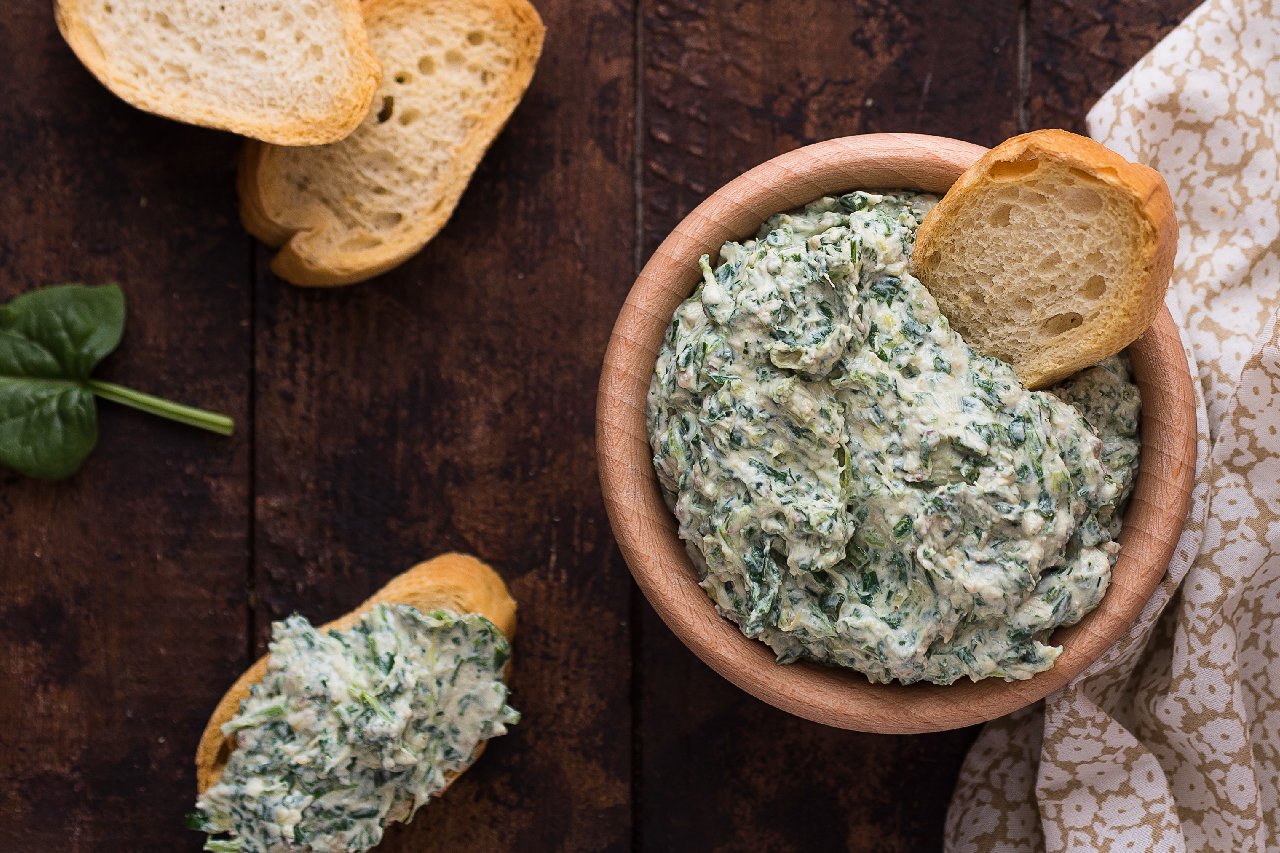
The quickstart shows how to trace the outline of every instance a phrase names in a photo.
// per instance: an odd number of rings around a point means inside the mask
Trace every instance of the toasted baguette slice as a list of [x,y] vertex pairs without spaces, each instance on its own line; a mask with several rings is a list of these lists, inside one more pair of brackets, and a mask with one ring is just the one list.
[[395,267],[419,251],[446,223],[486,149],[504,125],[529,84],[542,46],[544,29],[536,10],[525,0],[368,0],[363,9],[370,40],[386,71],[371,111],[361,126],[341,143],[303,150],[249,143],[243,150],[238,180],[242,218],[247,230],[268,244],[283,246],[271,265],[277,275],[298,285],[340,285],[364,280]]
[[1177,225],[1167,183],[1154,169],[1131,163],[1095,141],[1060,130],[1041,130],[1009,139],[983,156],[959,178],[920,226],[913,254],[915,273],[932,293],[946,317],[976,351],[1009,362],[1029,388],[1044,388],[1123,349],[1146,330],[1162,305],[1176,252]]
[[[449,553],[419,564],[393,579],[353,611],[323,626],[321,630],[346,630],[354,625],[362,615],[381,603],[408,604],[423,612],[444,609],[460,614],[477,613],[492,621],[509,640],[514,638],[516,627],[516,605],[500,576],[484,563],[470,556]],[[201,795],[219,780],[235,745],[235,738],[222,735],[221,726],[238,715],[241,702],[250,696],[249,687],[261,681],[266,672],[269,656],[264,656],[254,663],[231,687],[216,706],[197,747],[196,760],[198,790]],[[476,752],[476,758],[482,752],[486,742],[482,740]]]
[[312,145],[340,140],[357,127],[367,113],[380,78],[380,67],[367,42],[358,0],[305,0],[285,3],[244,0],[55,0],[55,17],[61,33],[83,64],[112,92],[136,107],[181,121],[227,130],[283,145]]

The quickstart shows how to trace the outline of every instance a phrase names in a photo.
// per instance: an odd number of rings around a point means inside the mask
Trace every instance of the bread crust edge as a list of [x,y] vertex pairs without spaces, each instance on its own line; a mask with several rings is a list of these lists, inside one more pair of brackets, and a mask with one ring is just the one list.
[[[409,604],[425,612],[438,609],[448,609],[458,613],[478,613],[491,621],[510,641],[514,639],[517,625],[517,606],[501,577],[488,565],[473,557],[457,553],[447,553],[418,564],[392,579],[355,609],[320,627],[321,631],[349,629],[364,614],[380,603]],[[259,659],[240,676],[221,698],[207,723],[197,747],[195,758],[198,794],[202,794],[219,780],[235,744],[234,738],[222,735],[221,726],[238,714],[241,701],[249,697],[249,687],[262,681],[270,659],[268,654]],[[477,759],[486,745],[483,740],[476,752]],[[447,778],[447,788],[459,774],[455,774]]]
[[288,240],[296,232],[281,225],[267,213],[259,184],[256,179],[262,160],[271,149],[271,145],[255,140],[246,140],[241,149],[238,160],[236,188],[240,203],[240,217],[243,225],[250,234],[269,246],[276,247]]

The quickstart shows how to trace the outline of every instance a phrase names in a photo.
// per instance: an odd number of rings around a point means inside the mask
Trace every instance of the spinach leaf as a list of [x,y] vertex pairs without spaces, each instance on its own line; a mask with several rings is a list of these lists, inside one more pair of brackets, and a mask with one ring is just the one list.
[[23,294],[0,307],[0,463],[28,476],[52,480],[73,475],[97,442],[95,395],[228,436],[235,428],[231,418],[176,404],[89,376],[98,363],[118,346],[124,330],[125,306],[123,293],[116,284],[96,287],[67,284]]

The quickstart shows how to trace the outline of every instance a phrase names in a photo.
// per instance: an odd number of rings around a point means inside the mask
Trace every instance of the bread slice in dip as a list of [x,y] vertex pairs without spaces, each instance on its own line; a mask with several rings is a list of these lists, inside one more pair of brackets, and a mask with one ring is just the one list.
[[[353,611],[319,628],[320,633],[351,630],[367,614],[382,605],[408,605],[424,615],[443,610],[455,615],[478,614],[494,624],[481,630],[491,631],[495,626],[508,640],[514,636],[516,625],[516,605],[501,578],[488,566],[475,558],[458,554],[446,554],[423,563],[396,577]],[[214,710],[197,748],[196,759],[198,791],[202,795],[219,782],[237,745],[237,734],[223,735],[223,726],[241,714],[241,703],[250,698],[250,687],[261,682],[268,671],[270,656],[264,656],[248,669],[227,692]],[[413,812],[407,808],[388,815],[387,821],[407,819]],[[451,784],[469,764],[454,772],[445,771],[444,788]],[[502,668],[503,679],[511,666],[508,658],[504,666],[499,658],[490,663]],[[480,755],[487,742],[481,738],[472,755],[472,760]],[[369,702],[375,709],[379,707],[374,699]]]
[[1040,130],[1009,139],[980,158],[957,181],[919,227],[913,257],[915,273],[935,297],[944,314],[974,350],[1010,363],[1028,388],[1040,389],[1119,352],[1147,330],[1162,305],[1177,247],[1177,224],[1167,184],[1156,170],[1130,162],[1095,141],[1060,130]]

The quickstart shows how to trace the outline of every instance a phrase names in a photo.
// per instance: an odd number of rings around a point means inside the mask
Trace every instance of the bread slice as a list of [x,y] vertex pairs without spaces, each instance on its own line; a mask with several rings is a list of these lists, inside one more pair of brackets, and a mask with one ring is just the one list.
[[340,285],[364,280],[395,267],[419,251],[445,224],[484,153],[518,103],[530,81],[541,50],[544,29],[535,9],[525,0],[368,0],[363,10],[370,41],[386,72],[368,117],[352,135],[338,143],[306,150],[249,143],[243,150],[238,181],[242,219],[247,229],[266,243],[283,246],[271,265],[277,275],[298,285]]
[[[470,556],[449,553],[419,564],[393,579],[353,611],[321,627],[324,631],[350,629],[364,613],[381,603],[408,604],[423,612],[446,609],[459,614],[478,613],[493,622],[510,641],[516,632],[516,605],[500,576],[486,564]],[[266,672],[269,656],[263,656],[241,675],[216,706],[197,747],[196,760],[198,792],[202,794],[219,780],[235,745],[235,738],[222,735],[221,726],[237,715],[242,701],[250,696],[249,687],[261,681]],[[482,740],[476,752],[476,758],[482,752],[486,742]]]
[[1044,388],[1123,349],[1146,330],[1162,305],[1176,252],[1177,225],[1167,184],[1157,171],[1128,161],[1093,140],[1060,130],[1041,130],[1012,138],[991,150],[963,174],[920,225],[912,259],[915,272],[937,300],[944,315],[976,351],[1011,363],[1027,388]]
[[312,145],[340,140],[357,127],[367,113],[380,78],[380,67],[367,42],[358,0],[289,0],[55,0],[55,17],[61,33],[83,64],[112,92],[136,107],[181,121],[222,129],[283,145]]

